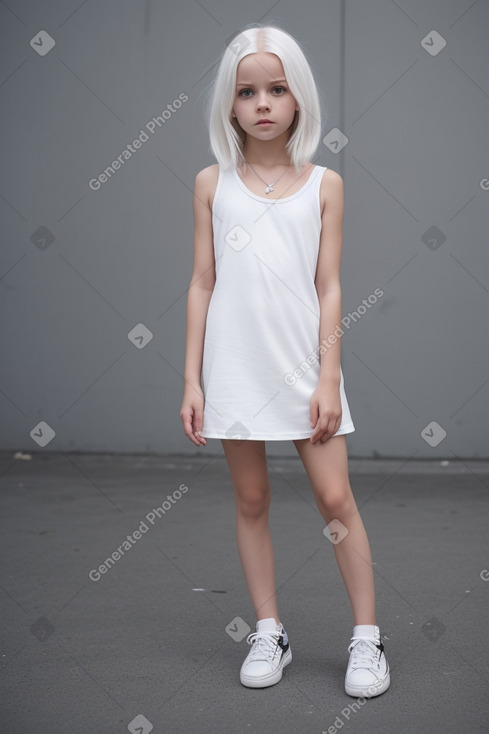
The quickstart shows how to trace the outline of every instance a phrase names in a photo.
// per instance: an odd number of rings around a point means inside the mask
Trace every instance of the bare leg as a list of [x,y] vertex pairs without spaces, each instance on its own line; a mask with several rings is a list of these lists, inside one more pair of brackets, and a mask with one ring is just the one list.
[[356,625],[376,625],[375,596],[373,571],[370,548],[366,532],[353,496],[349,481],[346,439],[344,435],[332,437],[324,443],[319,442],[312,444],[308,438],[293,441],[303,463],[312,486],[318,508],[326,523],[336,518],[348,529],[348,534],[339,542],[333,545],[336,558],[351,604]]
[[273,617],[280,623],[277,606],[275,580],[274,557],[268,519],[271,497],[264,441],[244,440],[239,443],[233,440],[223,439],[222,444],[230,471],[236,502],[236,531],[238,551],[248,589],[255,611],[257,620]]

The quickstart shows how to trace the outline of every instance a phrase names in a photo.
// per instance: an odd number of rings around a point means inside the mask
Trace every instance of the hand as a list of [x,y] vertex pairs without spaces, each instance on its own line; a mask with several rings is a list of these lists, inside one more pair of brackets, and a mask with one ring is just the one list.
[[341,424],[342,411],[339,384],[335,381],[330,383],[322,382],[319,383],[311,398],[310,407],[310,413],[311,425],[314,429],[313,433],[310,438],[311,444],[317,442],[324,443],[337,432]]
[[206,445],[206,439],[199,434],[203,427],[204,396],[201,387],[188,384],[185,388],[182,406],[180,412],[180,417],[182,421],[185,435],[197,446]]

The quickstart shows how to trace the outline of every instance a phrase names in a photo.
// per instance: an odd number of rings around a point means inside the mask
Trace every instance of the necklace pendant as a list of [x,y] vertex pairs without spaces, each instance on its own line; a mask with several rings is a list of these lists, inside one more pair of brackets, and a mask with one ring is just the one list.
[[265,192],[267,194],[273,191],[274,191],[272,184],[268,184],[266,187]]

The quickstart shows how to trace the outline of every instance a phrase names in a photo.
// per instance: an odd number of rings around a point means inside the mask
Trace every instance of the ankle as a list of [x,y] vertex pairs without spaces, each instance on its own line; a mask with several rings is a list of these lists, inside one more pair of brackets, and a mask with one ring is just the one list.
[[355,617],[354,625],[357,626],[369,625],[378,626],[375,615],[373,618],[365,617],[361,617],[357,619]]
[[380,639],[380,632],[379,627],[375,624],[364,624],[360,625],[355,625],[353,628],[353,637],[364,637],[369,638]]
[[280,626],[281,623],[278,615],[274,615],[273,614],[269,615],[261,615],[256,617],[257,622],[260,621],[264,619],[269,619],[273,618],[275,621],[277,626]]

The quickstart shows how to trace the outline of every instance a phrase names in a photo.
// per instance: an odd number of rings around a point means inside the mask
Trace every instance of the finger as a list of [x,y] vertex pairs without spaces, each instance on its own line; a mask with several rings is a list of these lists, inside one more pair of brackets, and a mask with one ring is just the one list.
[[191,415],[189,414],[184,416],[183,420],[184,432],[187,437],[195,444],[200,447],[201,443],[195,435],[193,430],[192,423]]
[[322,424],[322,420],[318,418],[315,428],[311,437],[311,443],[315,443],[320,440],[320,439],[323,435],[325,430],[325,426],[323,425]]
[[[331,425],[331,429],[326,432],[321,438],[321,442],[324,443],[336,434],[341,424],[341,413],[340,417],[335,419],[333,425]],[[331,423],[332,419],[331,418],[330,423]],[[329,424],[328,427],[329,430]]]
[[193,432],[193,430],[189,436],[189,437],[192,442],[198,446],[206,445],[206,440],[205,438],[201,436],[199,431]]
[[324,431],[318,424],[313,432],[313,433],[310,438],[311,443],[316,443],[322,436],[324,432]]
[[184,414],[182,417],[182,421],[185,434],[189,437],[192,432],[192,423],[191,414]]
[[206,445],[206,439],[200,435],[203,428],[203,411],[198,409],[195,413],[193,424],[195,429],[195,435],[198,439],[201,444]]
[[195,434],[194,434],[198,441],[198,444],[201,445],[206,445],[206,439],[202,436],[201,435],[201,429],[195,431]]
[[319,422],[313,434],[314,442],[321,441],[319,442],[324,443],[332,436],[332,429],[330,429],[330,425],[331,421],[327,421],[329,422],[325,425],[321,425]]
[[310,417],[311,427],[313,427],[317,426],[317,424],[319,416],[318,406],[316,402],[311,401],[310,408]]
[[328,421],[324,427],[323,425],[323,430],[322,434],[320,438],[321,443],[325,443],[331,437],[332,433],[333,426],[332,425],[332,421],[331,417]]

